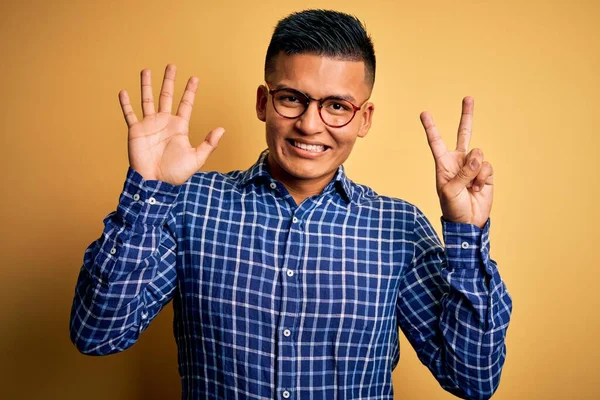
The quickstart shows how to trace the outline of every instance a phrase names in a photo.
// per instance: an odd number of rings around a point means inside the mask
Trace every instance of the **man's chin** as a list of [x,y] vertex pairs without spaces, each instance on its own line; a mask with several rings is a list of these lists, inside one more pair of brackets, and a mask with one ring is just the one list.
[[308,168],[304,166],[292,165],[285,168],[286,175],[293,179],[298,180],[321,180],[329,176],[333,176],[334,172],[331,172],[326,169]]
[[336,169],[332,172],[323,163],[316,160],[308,160],[296,157],[282,156],[275,156],[271,153],[268,160],[272,174],[278,179],[285,180],[320,180],[333,175]]

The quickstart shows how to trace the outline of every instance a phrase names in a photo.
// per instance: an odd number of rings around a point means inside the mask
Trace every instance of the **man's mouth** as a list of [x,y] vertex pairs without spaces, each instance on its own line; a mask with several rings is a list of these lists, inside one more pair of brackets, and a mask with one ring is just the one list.
[[294,146],[309,152],[318,153],[324,152],[327,148],[326,146],[322,145],[307,144],[303,143],[293,140],[289,140],[290,143]]

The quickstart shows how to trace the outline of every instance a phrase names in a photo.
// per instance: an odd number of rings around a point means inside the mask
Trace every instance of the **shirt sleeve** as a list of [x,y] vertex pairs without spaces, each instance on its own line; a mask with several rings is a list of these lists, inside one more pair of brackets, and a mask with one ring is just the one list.
[[134,344],[142,331],[146,329],[152,320],[171,299],[176,286],[176,247],[174,207],[180,187],[157,181],[145,181],[139,173],[129,168],[117,209],[104,219],[104,230],[101,236],[86,249],[76,285],[70,320],[70,338],[81,353],[93,355],[104,355],[122,351]]
[[497,389],[506,354],[505,339],[512,309],[512,301],[499,274],[496,262],[490,258],[489,219],[482,229],[475,225],[446,222],[442,217],[443,234],[446,245],[444,249],[430,223],[420,210],[416,209],[414,236],[414,256],[401,281],[397,306],[398,323],[423,364],[427,366],[444,389],[462,398],[471,399],[489,399]]

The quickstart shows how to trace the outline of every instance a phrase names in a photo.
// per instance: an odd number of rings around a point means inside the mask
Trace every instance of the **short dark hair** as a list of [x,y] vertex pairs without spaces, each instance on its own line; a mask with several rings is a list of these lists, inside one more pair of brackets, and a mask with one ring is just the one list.
[[274,71],[276,57],[282,52],[287,55],[302,54],[311,54],[351,61],[363,61],[366,68],[366,81],[372,87],[374,83],[376,62],[373,44],[362,23],[357,17],[341,12],[330,10],[315,9],[293,13],[278,22],[268,47],[265,62],[265,78]]

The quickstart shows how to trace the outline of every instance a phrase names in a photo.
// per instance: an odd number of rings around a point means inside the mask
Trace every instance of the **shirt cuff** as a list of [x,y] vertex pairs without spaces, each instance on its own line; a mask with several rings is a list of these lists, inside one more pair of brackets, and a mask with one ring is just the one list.
[[482,264],[487,266],[490,256],[489,233],[491,220],[489,217],[482,229],[477,226],[472,224],[448,222],[441,217],[443,235],[445,244],[447,260],[450,268],[455,269],[459,268],[468,269],[480,268]]
[[137,222],[145,224],[158,226],[164,224],[172,207],[175,203],[181,187],[163,181],[153,180],[144,180],[141,174],[129,167],[123,190],[120,196],[117,212],[127,223],[132,225]]

